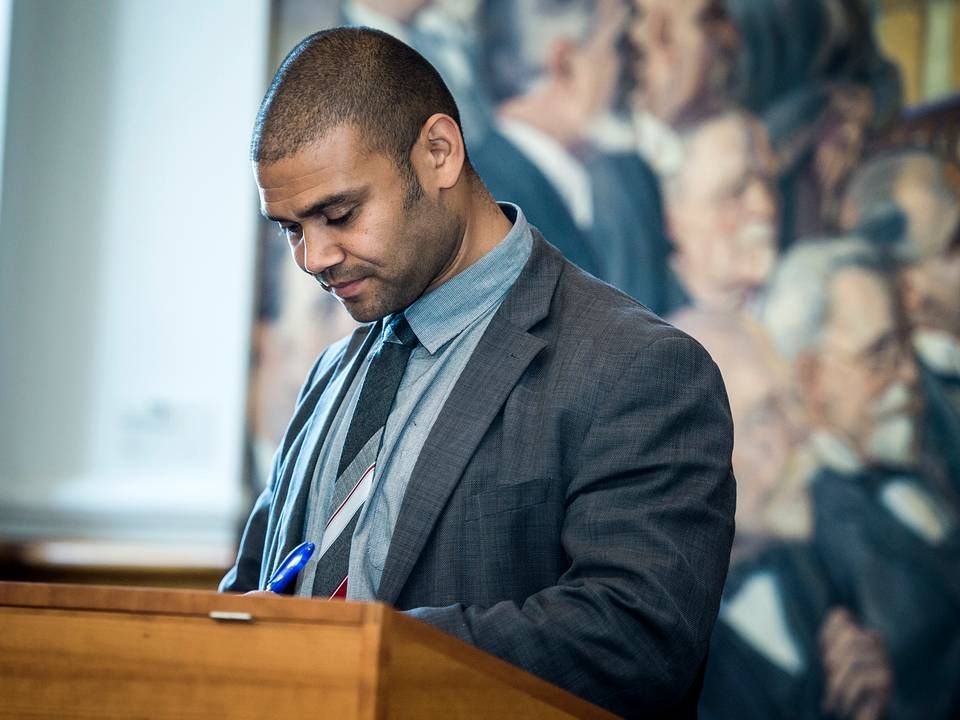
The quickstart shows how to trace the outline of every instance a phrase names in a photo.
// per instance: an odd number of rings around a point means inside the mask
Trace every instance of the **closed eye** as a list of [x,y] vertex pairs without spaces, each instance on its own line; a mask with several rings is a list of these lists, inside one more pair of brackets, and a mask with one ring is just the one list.
[[334,217],[326,216],[326,224],[333,226],[342,226],[347,224],[352,220],[356,213],[356,208],[351,208],[350,210],[341,215]]
[[282,236],[289,240],[299,237],[302,231],[300,225],[296,223],[284,224],[286,223],[279,223],[279,231]]

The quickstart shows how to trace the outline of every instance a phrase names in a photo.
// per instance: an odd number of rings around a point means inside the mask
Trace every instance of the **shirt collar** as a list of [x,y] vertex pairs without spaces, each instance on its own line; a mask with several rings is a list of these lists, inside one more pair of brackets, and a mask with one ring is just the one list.
[[496,303],[502,299],[518,277],[532,250],[532,233],[520,207],[510,203],[498,203],[501,209],[513,223],[513,227],[494,248],[471,265],[426,295],[419,298],[404,311],[407,320],[422,345],[433,354],[484,314]]

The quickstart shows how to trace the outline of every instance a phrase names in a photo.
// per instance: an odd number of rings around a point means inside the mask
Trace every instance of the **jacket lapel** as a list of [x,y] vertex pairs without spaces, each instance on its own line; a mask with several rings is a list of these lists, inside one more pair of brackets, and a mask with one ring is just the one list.
[[408,484],[391,541],[376,599],[389,603],[396,601],[436,522],[483,436],[531,361],[548,343],[527,331],[547,315],[562,266],[562,258],[536,231],[531,257],[514,286],[489,325],[445,403],[422,449]]
[[[380,334],[380,323],[372,326],[366,337],[361,340],[359,350],[353,353],[345,352],[331,376],[331,382],[322,389],[303,433],[303,439],[287,462],[294,461],[288,489],[277,519],[277,532],[267,536],[277,538],[270,561],[265,574],[268,578],[285,556],[297,545],[303,541],[303,532],[308,496],[319,455],[329,429],[346,394],[373,343]],[[280,472],[285,475],[290,471],[283,467]]]

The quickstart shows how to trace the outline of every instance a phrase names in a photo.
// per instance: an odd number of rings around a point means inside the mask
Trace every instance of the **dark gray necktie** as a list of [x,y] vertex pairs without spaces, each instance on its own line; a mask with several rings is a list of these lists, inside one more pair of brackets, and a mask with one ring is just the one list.
[[333,494],[332,510],[325,527],[313,588],[313,595],[323,597],[345,597],[347,588],[350,546],[358,518],[372,483],[385,425],[412,350],[418,344],[417,337],[402,314],[393,315],[388,326],[400,343],[385,340],[370,362],[343,447]]

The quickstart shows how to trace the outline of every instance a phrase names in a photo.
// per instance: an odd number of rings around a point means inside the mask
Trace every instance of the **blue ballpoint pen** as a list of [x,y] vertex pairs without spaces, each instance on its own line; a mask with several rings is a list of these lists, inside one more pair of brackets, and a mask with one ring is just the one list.
[[306,565],[315,550],[315,544],[308,542],[304,542],[293,549],[280,564],[267,584],[266,589],[272,592],[279,593],[283,591],[296,576]]

